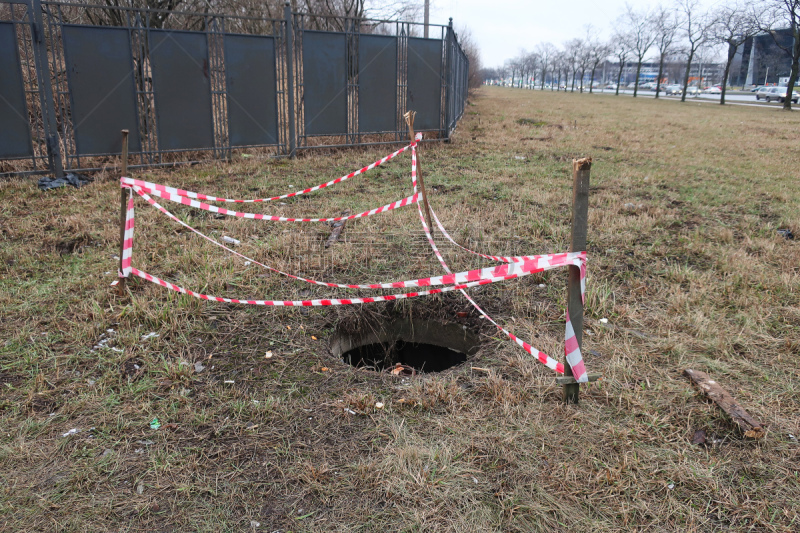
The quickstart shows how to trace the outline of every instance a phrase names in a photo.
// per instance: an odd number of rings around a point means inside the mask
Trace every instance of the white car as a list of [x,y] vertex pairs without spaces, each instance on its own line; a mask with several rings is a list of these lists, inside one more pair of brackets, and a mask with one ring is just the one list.
[[721,91],[722,92],[720,88],[716,86],[708,86],[710,87],[706,87],[703,91],[703,93],[710,94],[721,94]]
[[701,93],[699,87],[695,86],[688,86],[686,90],[686,95],[690,95],[697,96]]
[[[761,87],[756,93],[756,99],[759,100],[763,99],[767,102],[775,101],[783,103],[787,96],[787,87],[777,87],[773,86],[771,87]],[[792,103],[797,103],[800,96],[796,91],[793,91],[791,99]]]

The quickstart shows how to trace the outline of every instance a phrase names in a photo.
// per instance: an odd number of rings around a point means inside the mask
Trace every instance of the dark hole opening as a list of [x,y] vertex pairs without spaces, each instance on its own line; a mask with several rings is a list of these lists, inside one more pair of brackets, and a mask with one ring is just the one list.
[[449,348],[426,343],[399,341],[392,343],[374,343],[356,347],[343,354],[343,361],[357,367],[370,367],[380,371],[392,368],[398,363],[412,367],[418,372],[439,372],[463,363],[467,360],[467,354]]

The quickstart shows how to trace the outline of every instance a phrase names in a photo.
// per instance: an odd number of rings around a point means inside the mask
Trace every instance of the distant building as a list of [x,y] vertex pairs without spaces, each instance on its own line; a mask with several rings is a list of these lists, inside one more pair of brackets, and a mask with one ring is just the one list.
[[[736,79],[731,75],[731,84],[736,85],[755,85],[778,84],[781,78],[788,78],[791,68],[791,59],[776,43],[772,35],[766,33],[747,39],[741,49],[741,64]],[[791,48],[794,42],[791,29],[784,29],[775,31],[777,40],[783,47]]]

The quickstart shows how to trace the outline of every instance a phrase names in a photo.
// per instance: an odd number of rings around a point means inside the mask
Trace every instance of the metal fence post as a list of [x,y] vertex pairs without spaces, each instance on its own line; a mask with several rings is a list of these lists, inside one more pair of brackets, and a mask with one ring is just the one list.
[[[591,164],[591,157],[582,159],[573,160],[573,207],[570,252],[586,251],[588,223],[588,200]],[[579,348],[582,348],[582,342],[584,318],[584,305],[581,297],[580,268],[570,264],[568,278],[568,304],[567,309]],[[577,404],[579,400],[579,383],[570,383],[563,385],[564,402]],[[564,376],[568,377],[573,375],[572,369],[566,360],[564,366]]]
[[448,143],[450,140],[452,115],[451,108],[454,96],[454,80],[453,69],[455,64],[453,60],[455,49],[453,38],[453,20],[450,16],[449,23],[447,28],[445,44],[446,55],[445,80],[446,85],[445,100],[445,135]]
[[295,127],[296,113],[294,99],[294,80],[293,57],[294,46],[293,23],[293,19],[290,1],[286,0],[284,7],[284,14],[286,27],[285,32],[286,56],[286,83],[288,103],[288,111],[287,116],[289,135],[289,156],[294,159],[296,155],[296,134]]
[[45,134],[46,145],[50,170],[54,172],[57,177],[62,177],[64,173],[58,134],[58,128],[55,111],[47,49],[47,44],[45,39],[41,0],[31,0],[28,5],[33,37],[33,43],[37,81],[39,88],[39,95],[43,116],[43,127]]

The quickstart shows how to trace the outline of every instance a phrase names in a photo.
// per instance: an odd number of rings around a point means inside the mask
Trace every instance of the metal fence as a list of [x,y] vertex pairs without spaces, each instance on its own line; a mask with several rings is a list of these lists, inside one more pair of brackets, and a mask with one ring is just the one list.
[[423,27],[419,23],[345,18],[291,12],[288,1],[282,19],[118,7],[43,0],[0,0],[0,175],[95,170],[114,163],[121,150],[121,129],[128,129],[132,167],[160,166],[209,158],[227,158],[247,150],[277,156],[293,156],[298,149],[396,143],[408,139],[402,115],[408,110],[417,111],[415,130],[428,132],[427,138],[448,139],[462,114],[466,103],[468,61],[450,24],[430,26],[434,39],[417,37]]

